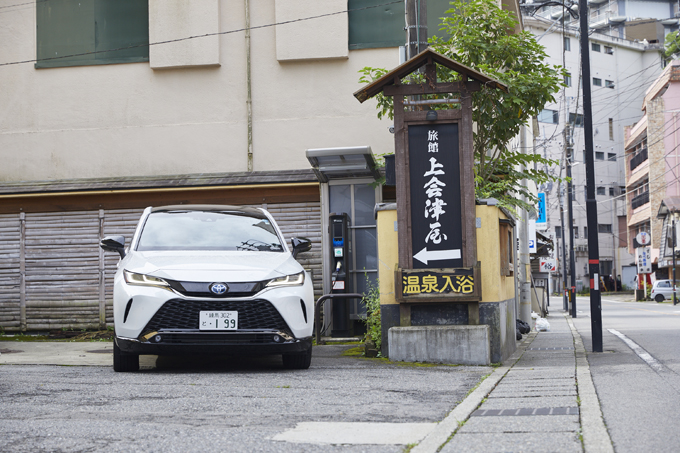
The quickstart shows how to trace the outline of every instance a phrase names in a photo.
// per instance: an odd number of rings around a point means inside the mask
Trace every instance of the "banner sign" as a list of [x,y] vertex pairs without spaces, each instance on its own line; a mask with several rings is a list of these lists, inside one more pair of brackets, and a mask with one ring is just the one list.
[[539,265],[539,272],[546,273],[556,272],[556,261],[555,259],[545,258],[540,258]]
[[537,225],[535,220],[529,218],[528,223],[528,229],[529,253],[537,253],[537,246],[536,227]]
[[536,229],[542,230],[547,229],[547,223],[546,200],[546,196],[545,192],[538,192],[538,214],[535,225],[536,225]]
[[651,251],[650,247],[640,247],[636,249],[637,261],[638,274],[648,274],[652,272],[652,268]]
[[458,123],[408,126],[408,131],[411,221],[411,234],[414,268],[454,268],[463,266],[462,253],[462,223]]
[[457,268],[453,269],[409,269],[397,270],[395,277],[398,284],[397,300],[410,302],[422,300],[424,302],[440,299],[445,299],[449,301],[456,299],[473,300],[479,300],[481,295],[480,276],[480,268]]

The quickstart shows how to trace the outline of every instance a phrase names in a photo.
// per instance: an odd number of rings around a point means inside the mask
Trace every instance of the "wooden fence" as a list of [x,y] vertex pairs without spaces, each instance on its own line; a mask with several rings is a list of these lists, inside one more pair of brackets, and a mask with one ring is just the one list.
[[[46,213],[0,214],[0,331],[41,331],[65,328],[70,329],[102,329],[113,324],[112,287],[118,261],[118,254],[103,252],[98,245],[100,239],[109,235],[124,235],[129,244],[143,209]],[[316,296],[322,293],[322,241],[320,203],[287,203],[260,205],[270,211],[279,225],[287,242],[294,236],[308,237],[313,243],[312,251],[299,255],[298,260],[312,275]]]

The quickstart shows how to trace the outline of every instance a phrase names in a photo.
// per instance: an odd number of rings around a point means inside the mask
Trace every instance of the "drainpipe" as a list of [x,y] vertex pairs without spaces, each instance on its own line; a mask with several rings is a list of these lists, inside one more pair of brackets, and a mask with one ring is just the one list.
[[250,0],[244,0],[245,12],[245,34],[246,56],[246,87],[247,127],[247,172],[253,172],[253,145],[252,122],[252,105],[251,82],[251,56],[250,33]]

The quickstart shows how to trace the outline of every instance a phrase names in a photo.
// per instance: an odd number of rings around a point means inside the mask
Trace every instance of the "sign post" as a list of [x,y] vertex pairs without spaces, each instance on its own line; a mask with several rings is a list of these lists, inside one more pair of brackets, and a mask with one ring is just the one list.
[[[468,302],[468,324],[479,324],[479,302],[481,298],[481,272],[477,261],[472,104],[472,92],[479,90],[481,85],[507,91],[507,87],[501,83],[428,48],[354,94],[360,103],[379,93],[394,97],[395,164],[399,258],[398,268],[395,274],[395,296],[400,305],[400,326],[411,326],[411,305],[415,303],[450,302]],[[461,75],[458,82],[437,82],[436,64]],[[424,67],[424,79],[422,83],[402,84],[402,80]],[[411,100],[411,96],[425,96],[436,99]]]

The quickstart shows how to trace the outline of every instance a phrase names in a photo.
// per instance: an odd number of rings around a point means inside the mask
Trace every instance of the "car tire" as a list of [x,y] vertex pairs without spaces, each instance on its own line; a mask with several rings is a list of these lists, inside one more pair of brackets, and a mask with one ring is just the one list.
[[663,295],[661,294],[657,294],[654,299],[655,299],[656,302],[659,303],[663,302],[665,299]]
[[308,350],[300,353],[282,354],[283,365],[285,369],[307,369],[311,366],[312,350],[311,345]]
[[114,339],[113,356],[113,367],[114,371],[118,372],[122,372],[139,371],[139,355],[135,354],[131,354],[123,352],[118,346]]

